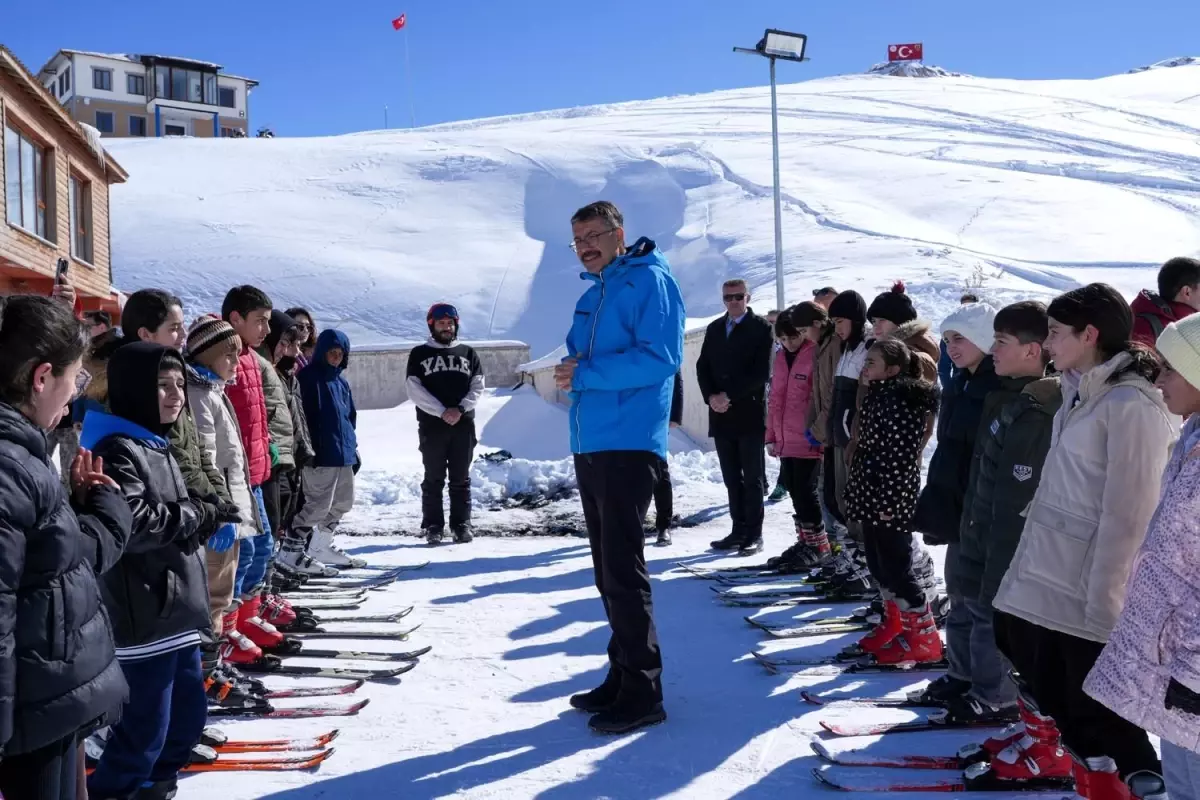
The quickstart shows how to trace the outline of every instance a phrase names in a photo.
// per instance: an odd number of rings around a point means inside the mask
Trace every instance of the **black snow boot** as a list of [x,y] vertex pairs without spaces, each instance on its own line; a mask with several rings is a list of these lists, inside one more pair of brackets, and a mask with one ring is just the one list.
[[922,689],[909,692],[907,696],[910,701],[932,706],[946,706],[950,701],[962,698],[971,687],[971,682],[953,677],[947,674],[943,674]]
[[472,542],[474,537],[470,524],[456,527],[452,530],[454,543],[459,544],[464,544]]
[[425,538],[428,544],[434,546],[439,545],[443,542],[445,534],[444,528],[440,527],[430,527],[422,529],[422,534]]
[[574,708],[592,714],[607,710],[617,701],[620,688],[620,679],[617,672],[610,667],[609,671],[603,683],[598,687],[587,692],[576,694],[570,697],[570,705]]
[[744,537],[741,531],[735,529],[725,537],[711,542],[710,547],[715,550],[724,551],[739,549],[741,547]]
[[668,546],[672,544],[672,536],[668,529],[663,529],[658,531],[657,538],[655,544],[656,546],[663,547]]
[[761,552],[764,548],[763,536],[759,535],[751,538],[744,538],[738,549],[738,555],[743,557],[754,555]]
[[620,735],[630,733],[645,727],[661,723],[666,720],[666,714],[661,702],[636,701],[630,698],[619,698],[609,709],[596,713],[589,721],[589,727],[596,732],[613,735]]

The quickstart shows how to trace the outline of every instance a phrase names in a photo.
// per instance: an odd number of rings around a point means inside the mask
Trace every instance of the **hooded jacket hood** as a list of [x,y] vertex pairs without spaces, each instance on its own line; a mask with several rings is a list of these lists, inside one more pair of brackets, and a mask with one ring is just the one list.
[[274,362],[273,354],[278,344],[286,331],[296,326],[296,320],[282,311],[276,309],[271,312],[269,324],[271,330],[258,350],[269,361]]
[[141,427],[159,437],[165,436],[170,426],[161,424],[157,392],[157,383],[163,360],[170,352],[181,364],[183,360],[179,352],[150,342],[136,342],[120,348],[110,358],[107,369],[109,388],[109,408],[113,415],[120,417]]
[[[340,375],[347,367],[349,362],[351,350],[348,336],[339,330],[335,329],[326,329],[319,335],[310,366],[315,366],[322,370],[331,370]],[[339,367],[335,368],[330,367],[325,359],[327,352],[335,347],[344,351],[344,356]]]

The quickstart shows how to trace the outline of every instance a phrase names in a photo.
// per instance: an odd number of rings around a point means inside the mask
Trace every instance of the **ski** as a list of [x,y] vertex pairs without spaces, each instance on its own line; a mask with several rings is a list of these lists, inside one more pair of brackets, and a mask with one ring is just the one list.
[[717,580],[720,575],[746,575],[758,573],[776,574],[774,570],[769,570],[765,564],[750,566],[739,566],[723,568],[711,568],[697,567],[685,562],[677,562],[676,566],[695,577],[708,580]]
[[709,588],[722,599],[767,599],[805,597],[811,597],[814,593],[810,587],[796,585],[794,586],[786,586],[776,589],[769,588],[756,591],[739,591],[732,589],[723,589],[716,585]]
[[747,616],[746,620],[753,626],[765,632],[774,638],[797,638],[869,631],[873,626],[869,621],[850,622],[812,623],[794,626],[778,626],[767,623],[761,623]]
[[317,649],[303,649],[294,655],[298,657],[308,658],[388,662],[406,662],[415,661],[432,650],[432,646],[427,646],[418,650],[393,653],[357,651],[345,651]]
[[319,717],[352,716],[356,715],[370,702],[368,697],[348,706],[316,706],[285,708],[249,709],[211,707],[207,710],[209,717],[295,718],[312,718]]
[[852,751],[832,753],[822,741],[811,741],[810,746],[816,755],[829,763],[845,766],[916,769],[963,769],[966,765],[956,756],[899,755],[893,756],[877,756],[859,751]]
[[878,664],[866,661],[838,661],[834,655],[826,658],[800,659],[776,659],[757,652],[751,652],[755,659],[766,669],[773,674],[787,673],[799,673],[810,676],[833,676],[846,674],[943,673],[947,667],[945,662],[918,665],[913,663],[894,664]]
[[418,662],[410,661],[399,667],[377,670],[345,668],[347,667],[298,665],[282,663],[257,670],[244,668],[246,672],[257,674],[271,674],[353,680],[385,680],[395,678],[408,672],[415,668]]
[[299,600],[302,605],[311,600],[335,599],[340,600],[362,600],[368,596],[369,588],[351,589],[316,585],[311,587],[307,585],[294,591],[284,592],[283,596],[290,600]]
[[229,740],[222,731],[207,728],[202,736],[200,744],[208,746],[220,753],[238,753],[322,750],[339,736],[340,731],[335,729],[311,738],[260,740]]
[[365,680],[359,679],[339,685],[324,687],[301,687],[269,691],[265,696],[267,700],[335,696],[353,694],[364,685]]
[[357,569],[365,571],[380,572],[401,572],[399,573],[421,570],[431,565],[431,561],[426,561],[418,564],[409,565],[391,566],[393,567],[368,565]]
[[722,597],[718,599],[726,605],[737,607],[784,607],[802,605],[830,605],[850,603],[859,603],[870,601],[874,595],[864,594],[843,597],[820,594],[805,593],[804,596],[753,598],[753,596],[744,599],[740,597]]
[[189,764],[182,768],[182,773],[249,771],[300,771],[316,768],[334,754],[334,748],[328,748],[317,753],[301,757],[287,757],[279,759],[228,759],[220,757],[210,763]]
[[314,639],[349,639],[406,641],[413,632],[421,628],[420,624],[410,628],[396,631],[362,631],[358,630],[338,631],[323,630],[315,631],[306,631],[290,634],[293,638],[304,641]]
[[304,588],[332,587],[338,589],[377,588],[395,582],[405,573],[414,569],[409,567],[398,567],[370,576],[345,578],[341,576],[330,578],[319,577],[310,579]]
[[980,792],[1025,793],[1068,795],[1074,794],[1074,785],[1071,779],[1044,779],[1032,781],[1003,781],[985,776],[978,779],[966,776],[961,772],[940,777],[896,781],[893,776],[879,770],[827,765],[813,769],[813,775],[819,782],[836,789],[849,792]]
[[[235,764],[260,765],[265,763],[275,765],[294,765],[307,763],[313,757],[313,753],[302,755],[283,755],[281,751],[243,751],[238,754],[231,754],[227,751],[218,751],[202,746],[197,746],[192,753],[192,760],[189,764],[195,766],[208,765],[218,763],[229,765]],[[236,756],[247,752],[252,753],[263,752],[271,753],[266,758],[241,758]],[[327,748],[318,748],[321,753],[325,752]]]
[[843,703],[874,708],[938,708],[939,706],[928,703],[916,702],[904,697],[899,698],[879,697],[875,698],[850,696],[825,698],[803,689],[800,693],[802,699],[807,703],[817,706],[823,706],[833,703]]
[[817,722],[821,727],[832,735],[840,737],[853,737],[872,736],[906,732],[978,728],[1001,729],[1010,723],[998,721],[954,723],[936,722],[928,717],[900,722],[864,723],[853,724],[823,721]]
[[306,602],[302,605],[293,606],[293,610],[297,613],[297,616],[314,616],[319,612],[331,611],[358,610],[362,604],[360,600],[353,602],[339,602],[317,605]]
[[281,632],[288,633],[321,632],[326,630],[320,626],[327,623],[367,622],[372,623],[397,623],[413,612],[415,607],[411,606],[398,612],[388,614],[370,615],[346,616],[331,618],[316,616],[299,616],[294,622],[287,625],[275,625]]

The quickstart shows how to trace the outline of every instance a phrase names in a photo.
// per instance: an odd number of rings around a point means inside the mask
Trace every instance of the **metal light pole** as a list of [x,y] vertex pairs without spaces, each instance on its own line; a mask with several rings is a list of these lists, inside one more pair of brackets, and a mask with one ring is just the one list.
[[809,60],[804,57],[807,41],[807,35],[786,32],[773,29],[767,29],[762,40],[753,49],[734,47],[735,52],[769,58],[770,65],[771,108],[772,124],[774,225],[777,308],[781,310],[786,308],[783,264],[780,163],[777,97],[776,60],[800,62]]

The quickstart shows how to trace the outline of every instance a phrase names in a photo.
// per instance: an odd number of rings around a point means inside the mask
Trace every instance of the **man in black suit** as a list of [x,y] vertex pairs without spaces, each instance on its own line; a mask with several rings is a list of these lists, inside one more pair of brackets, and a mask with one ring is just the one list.
[[722,290],[726,314],[708,326],[697,365],[698,382],[709,411],[709,434],[714,438],[724,481],[728,492],[733,529],[728,536],[711,544],[715,550],[738,549],[741,555],[751,555],[762,550],[764,445],[765,437],[765,394],[769,377],[773,338],[772,326],[749,308],[750,294],[745,280],[734,279],[724,282]]

